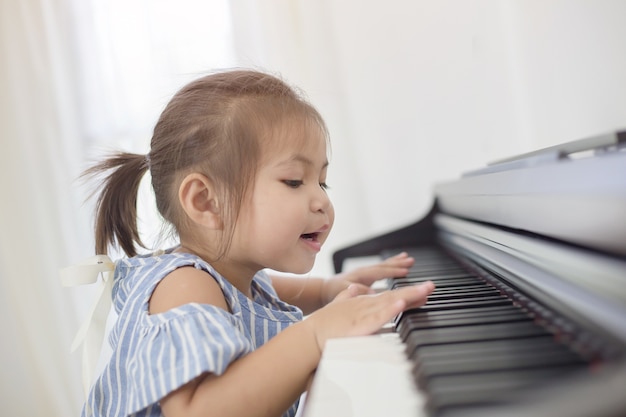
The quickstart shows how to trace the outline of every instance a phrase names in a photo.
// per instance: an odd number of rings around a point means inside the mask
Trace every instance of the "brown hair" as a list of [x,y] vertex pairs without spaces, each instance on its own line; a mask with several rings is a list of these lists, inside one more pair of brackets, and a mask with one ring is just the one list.
[[[306,128],[315,125],[328,141],[327,129],[319,113],[308,103],[304,97],[277,77],[253,70],[232,70],[205,76],[190,83],[175,94],[162,113],[154,129],[150,151],[147,156],[122,152],[113,155],[89,169],[83,174],[91,177],[106,173],[96,204],[95,234],[97,254],[107,254],[108,245],[120,247],[129,257],[137,254],[136,245],[143,247],[137,227],[137,194],[141,179],[149,168],[151,174],[157,209],[163,218],[170,223],[178,235],[187,225],[187,219],[178,202],[178,189],[183,178],[191,172],[200,172],[213,182],[222,201],[226,202],[222,214],[225,230],[225,239],[220,244],[219,258],[228,249],[240,210],[256,172],[266,141],[276,130],[291,126],[297,121]],[[306,140],[301,135],[290,136]]]

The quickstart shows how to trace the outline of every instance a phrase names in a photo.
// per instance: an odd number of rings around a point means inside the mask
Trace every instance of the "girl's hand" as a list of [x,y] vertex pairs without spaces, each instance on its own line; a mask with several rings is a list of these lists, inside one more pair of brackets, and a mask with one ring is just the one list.
[[414,259],[405,252],[402,252],[379,263],[369,266],[358,268],[349,272],[342,273],[326,280],[323,285],[322,292],[323,301],[326,304],[333,300],[339,294],[350,286],[358,285],[358,290],[354,287],[351,291],[357,291],[358,294],[373,293],[370,287],[373,283],[381,279],[405,276],[414,263]]
[[421,306],[426,302],[428,297],[435,288],[431,281],[418,285],[405,287],[395,290],[387,291],[374,295],[360,295],[361,291],[359,285],[352,285],[343,292],[331,303],[312,314],[304,320],[303,324],[307,324],[314,333],[320,352],[323,351],[326,341],[331,338],[368,335],[375,332],[404,310]]

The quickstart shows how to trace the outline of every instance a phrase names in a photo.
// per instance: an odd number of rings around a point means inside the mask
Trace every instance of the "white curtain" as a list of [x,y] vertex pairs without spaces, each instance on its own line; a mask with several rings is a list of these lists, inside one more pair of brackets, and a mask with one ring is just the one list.
[[18,416],[56,415],[75,415],[80,401],[79,362],[70,355],[67,344],[77,327],[78,317],[67,291],[59,287],[58,268],[80,254],[89,246],[86,216],[80,211],[80,201],[71,189],[82,160],[83,144],[79,135],[78,110],[73,82],[76,75],[69,24],[72,20],[68,10],[50,1],[29,1],[0,2],[0,48],[2,59],[0,74],[0,122],[2,138],[0,189],[2,193],[0,217],[0,307],[4,327],[0,353],[2,405],[2,414]]
[[[232,65],[228,3],[195,1],[167,2],[144,1],[3,0],[0,4],[0,78],[1,180],[2,201],[0,205],[0,310],[5,325],[0,350],[2,414],[14,416],[70,416],[79,414],[83,399],[80,377],[80,351],[70,355],[69,346],[92,301],[93,288],[61,288],[58,269],[93,255],[91,204],[84,202],[89,192],[77,179],[83,169],[106,150],[116,148],[146,153],[153,123],[161,108],[174,91],[188,80],[209,69]],[[147,199],[142,226],[147,229],[157,220]]]
[[[150,131],[162,106],[180,85],[208,70],[236,66],[256,67],[277,73],[305,91],[327,120],[332,136],[333,152],[329,181],[337,215],[336,227],[312,274],[331,274],[330,256],[337,247],[417,220],[432,203],[432,185],[497,158],[626,126],[626,55],[625,2],[618,0],[553,0],[537,2],[518,0],[392,0],[387,2],[354,0],[191,1],[143,0],[1,0],[0,5],[0,91],[1,167],[0,308],[5,325],[0,350],[2,413],[13,416],[77,416],[82,402],[78,354],[70,355],[67,349],[90,301],[90,288],[61,289],[57,269],[92,255],[91,206],[83,203],[88,191],[75,180],[83,168],[105,148],[121,148],[138,152],[147,152]],[[146,233],[156,228],[147,190],[141,226]]]

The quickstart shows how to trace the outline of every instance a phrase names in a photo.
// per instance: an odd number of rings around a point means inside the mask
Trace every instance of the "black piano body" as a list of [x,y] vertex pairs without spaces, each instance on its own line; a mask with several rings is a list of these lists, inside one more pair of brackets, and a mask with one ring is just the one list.
[[388,256],[403,250],[415,256],[417,262],[407,277],[389,279],[389,288],[432,280],[438,288],[424,307],[404,313],[396,319],[395,329],[401,336],[407,357],[413,364],[413,380],[426,397],[426,413],[433,416],[543,416],[626,416],[626,198],[626,130],[556,146],[494,163],[482,169],[464,174],[459,181],[435,185],[435,202],[426,216],[416,223],[363,241],[334,252],[333,260],[336,271],[340,272],[346,259],[373,255]]

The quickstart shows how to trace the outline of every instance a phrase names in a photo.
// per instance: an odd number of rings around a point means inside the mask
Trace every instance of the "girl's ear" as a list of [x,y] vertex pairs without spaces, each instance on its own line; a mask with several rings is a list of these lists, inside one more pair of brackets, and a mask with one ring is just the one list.
[[184,178],[179,188],[179,200],[183,209],[192,221],[210,229],[221,229],[222,225],[220,213],[220,207],[216,191],[211,181],[205,176],[199,173],[191,173]]

